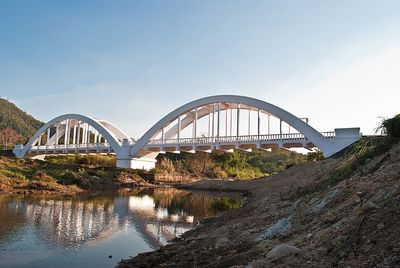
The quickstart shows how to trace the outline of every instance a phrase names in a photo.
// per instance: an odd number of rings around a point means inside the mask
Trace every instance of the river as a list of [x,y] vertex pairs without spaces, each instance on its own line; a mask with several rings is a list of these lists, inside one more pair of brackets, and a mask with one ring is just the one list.
[[88,196],[60,197],[33,197],[18,195],[0,195],[0,267],[113,267],[123,258],[134,256],[140,253],[154,250],[168,243],[168,241],[195,227],[200,219],[214,216],[224,211],[239,207],[242,202],[240,198],[224,197],[217,197],[169,188],[163,189],[146,189]]

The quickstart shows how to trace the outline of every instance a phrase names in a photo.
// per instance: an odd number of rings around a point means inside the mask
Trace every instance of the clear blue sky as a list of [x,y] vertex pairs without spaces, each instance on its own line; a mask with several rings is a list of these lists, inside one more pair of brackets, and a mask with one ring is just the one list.
[[119,0],[112,1],[68,0],[60,1],[0,0],[0,95],[15,102],[29,113],[44,121],[65,113],[81,113],[112,121],[134,137],[138,137],[166,113],[196,98],[218,94],[238,94],[259,98],[284,108],[296,115],[309,117],[311,125],[322,131],[340,127],[361,126],[363,133],[372,133],[379,116],[392,116],[400,111],[400,1],[367,1],[363,0],[313,1],[222,1],[147,1]]

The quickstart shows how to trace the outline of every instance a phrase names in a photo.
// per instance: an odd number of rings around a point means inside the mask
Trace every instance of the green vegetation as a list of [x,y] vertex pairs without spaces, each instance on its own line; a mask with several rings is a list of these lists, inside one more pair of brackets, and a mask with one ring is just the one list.
[[265,176],[276,172],[280,172],[293,165],[307,161],[307,156],[298,153],[285,150],[274,150],[271,152],[256,150],[250,153],[236,150],[231,153],[214,152],[210,154],[204,153],[189,154],[185,153],[178,155],[172,154],[168,154],[160,156],[155,170],[153,171],[157,174],[164,174],[187,173],[200,177],[219,178],[235,178],[244,179],[255,178]]
[[[60,156],[56,157],[50,157],[49,161],[43,161],[27,159],[19,159],[4,157],[0,157],[0,192],[7,192],[33,190],[39,190],[55,192],[71,193],[71,194],[84,190],[105,190],[114,189],[122,187],[133,187],[137,185],[142,185],[144,181],[141,179],[136,170],[123,170],[108,166],[99,166],[113,161],[110,156],[90,156],[83,160],[84,156],[74,157],[67,156],[65,157]],[[76,162],[72,161],[76,158]]]
[[0,97],[0,130],[7,128],[13,129],[15,132],[21,136],[21,140],[18,142],[24,143],[44,124],[37,120],[20,109],[14,104]]
[[61,156],[57,155],[59,156],[48,156],[46,157],[46,161],[47,161],[54,164],[67,164],[71,165],[71,164],[87,166],[88,167],[109,167],[114,168],[116,165],[116,161],[115,156],[109,155],[71,155]]
[[[48,156],[45,161],[26,159],[17,159],[5,157],[0,157],[0,190],[5,192],[33,190],[74,193],[84,190],[105,190],[126,187],[144,186],[150,184],[140,177],[142,170],[129,170],[117,169],[115,156],[107,155],[66,155],[62,156]],[[183,154],[178,155],[170,154],[161,156],[152,174],[179,175],[189,178],[194,177],[202,178],[206,177],[215,178],[230,178],[247,179],[265,176],[274,172],[280,172],[293,165],[306,161],[306,156],[285,150],[276,150],[272,152],[256,151],[250,153],[238,151],[231,153],[223,153],[217,152],[210,154],[203,153],[193,154]]]
[[400,114],[399,114],[395,116],[395,117],[387,119],[382,120],[381,124],[380,125],[377,130],[381,130],[382,133],[388,135],[386,136],[390,139],[400,139]]
[[311,152],[307,154],[307,160],[310,161],[317,161],[324,160],[324,156],[322,151],[321,150],[318,150]]

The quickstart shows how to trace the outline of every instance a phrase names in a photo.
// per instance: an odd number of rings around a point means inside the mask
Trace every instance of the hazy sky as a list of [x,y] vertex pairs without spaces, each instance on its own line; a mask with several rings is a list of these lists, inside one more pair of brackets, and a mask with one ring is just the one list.
[[117,0],[113,1],[67,0],[62,1],[0,0],[0,95],[13,101],[27,112],[44,121],[65,113],[80,113],[112,121],[136,139],[168,112],[196,98],[219,94],[237,94],[259,98],[279,106],[300,117],[309,117],[311,125],[322,132],[338,127],[360,126],[363,133],[372,133],[381,116],[392,116],[400,112],[400,1],[370,0],[294,1],[232,1],[190,1],[151,1]]

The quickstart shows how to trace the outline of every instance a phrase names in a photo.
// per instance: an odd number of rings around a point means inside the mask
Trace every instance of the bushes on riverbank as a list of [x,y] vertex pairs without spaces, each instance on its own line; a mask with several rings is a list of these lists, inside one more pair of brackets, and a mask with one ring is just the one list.
[[[20,159],[5,157],[0,157],[0,192],[10,192],[43,191],[73,194],[85,190],[106,190],[115,189],[123,187],[148,186],[150,185],[138,175],[139,171],[133,170],[123,170],[112,167],[99,167],[93,166],[93,161],[90,165],[86,164],[77,164],[73,162],[71,157],[67,156],[66,161],[62,161],[64,157],[55,157],[49,161],[45,161],[26,159]],[[101,161],[96,163],[100,165]]]
[[67,155],[63,156],[47,156],[45,160],[55,164],[71,164],[82,165],[92,167],[115,167],[116,163],[116,161],[115,156],[111,155]]
[[293,165],[307,161],[307,156],[298,153],[285,150],[274,150],[271,152],[256,150],[250,153],[236,150],[231,153],[214,152],[210,154],[198,152],[195,154],[182,153],[178,155],[174,154],[168,154],[159,156],[158,162],[154,171],[156,174],[177,173],[189,173],[198,177],[219,178],[232,178],[245,179],[261,177],[276,172],[280,172]]

